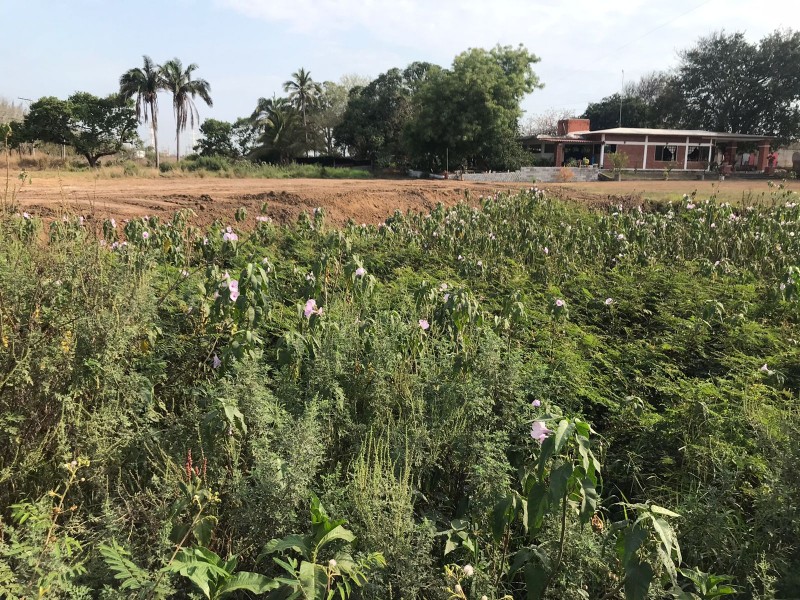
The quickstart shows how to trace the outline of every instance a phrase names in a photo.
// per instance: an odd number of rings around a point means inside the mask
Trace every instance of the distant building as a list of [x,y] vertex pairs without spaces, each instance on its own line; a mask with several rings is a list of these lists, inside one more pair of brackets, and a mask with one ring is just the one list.
[[[603,130],[591,131],[589,119],[566,119],[559,121],[557,135],[526,136],[520,139],[524,147],[533,153],[535,165],[548,163],[552,166],[564,166],[574,160],[579,162],[588,159],[589,163],[600,168],[610,168],[606,154],[617,152],[625,153],[628,157],[627,169],[660,170],[671,168],[676,170],[699,171],[707,170],[711,165],[721,165],[722,169],[764,171],[770,169],[770,151],[771,137],[734,133],[688,130],[633,128],[622,127]],[[754,152],[738,153],[740,144],[754,149]]]

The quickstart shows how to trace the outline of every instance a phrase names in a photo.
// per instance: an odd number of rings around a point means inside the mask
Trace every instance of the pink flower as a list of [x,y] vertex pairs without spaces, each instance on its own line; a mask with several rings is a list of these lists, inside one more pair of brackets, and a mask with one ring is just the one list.
[[304,315],[306,318],[310,318],[312,314],[317,314],[318,312],[317,305],[315,299],[308,299],[305,305],[304,311]]
[[543,421],[534,421],[531,428],[531,437],[535,440],[541,443],[545,440],[552,431],[548,429]]
[[555,306],[559,308],[563,308],[565,304],[565,302],[561,299],[557,299],[555,302]]
[[540,407],[541,405],[541,401],[537,399],[536,399],[532,402],[532,406],[536,408]]
[[25,212],[23,212],[22,215],[24,219],[29,220],[31,217],[29,213]]
[[219,368],[221,366],[222,362],[219,358],[216,353],[213,355],[212,362],[212,368],[215,369]]
[[421,329],[424,330],[428,330],[430,326],[429,323],[426,319],[420,319],[418,322]]
[[148,240],[150,235],[148,231],[143,231],[142,236],[143,240]]
[[230,294],[230,298],[232,302],[236,301],[240,294],[238,286],[238,280],[230,280],[228,286]]
[[363,277],[366,273],[366,270],[362,267],[358,267],[355,272],[355,276],[359,277]]
[[237,234],[232,232],[226,231],[223,235],[223,241],[233,242],[234,241],[238,241],[238,238],[239,239]]

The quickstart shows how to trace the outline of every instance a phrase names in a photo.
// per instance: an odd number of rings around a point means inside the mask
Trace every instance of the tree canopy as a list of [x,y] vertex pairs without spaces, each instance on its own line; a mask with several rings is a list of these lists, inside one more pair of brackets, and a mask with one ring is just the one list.
[[446,160],[451,165],[498,169],[519,167],[523,151],[517,139],[521,114],[520,103],[524,96],[541,85],[531,66],[540,60],[523,47],[498,46],[490,50],[471,49],[457,56],[450,70],[432,70],[415,97],[413,119],[406,130],[409,147],[418,163],[433,168],[442,168]]
[[24,132],[27,139],[73,146],[76,152],[86,158],[90,167],[95,167],[101,157],[118,153],[126,143],[131,143],[137,139],[137,120],[133,103],[117,95],[101,98],[85,92],[77,92],[64,101],[54,97],[44,97],[31,104],[30,109],[24,120]]

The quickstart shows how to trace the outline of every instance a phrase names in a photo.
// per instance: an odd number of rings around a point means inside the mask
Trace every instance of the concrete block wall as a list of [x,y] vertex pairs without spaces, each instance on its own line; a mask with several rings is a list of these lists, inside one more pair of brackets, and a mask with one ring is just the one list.
[[524,183],[543,182],[555,182],[566,181],[562,171],[571,172],[572,176],[568,181],[579,182],[589,182],[598,180],[598,172],[597,168],[541,167],[524,167],[518,171],[510,172],[476,173],[463,174],[462,178],[466,181],[491,182],[520,182]]

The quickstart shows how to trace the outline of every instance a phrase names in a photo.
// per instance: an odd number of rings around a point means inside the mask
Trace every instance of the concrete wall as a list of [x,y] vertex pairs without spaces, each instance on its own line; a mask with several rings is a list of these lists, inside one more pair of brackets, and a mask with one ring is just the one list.
[[579,181],[584,182],[595,181],[599,178],[597,168],[523,167],[521,170],[512,172],[472,173],[462,175],[464,181],[497,182],[546,182]]

